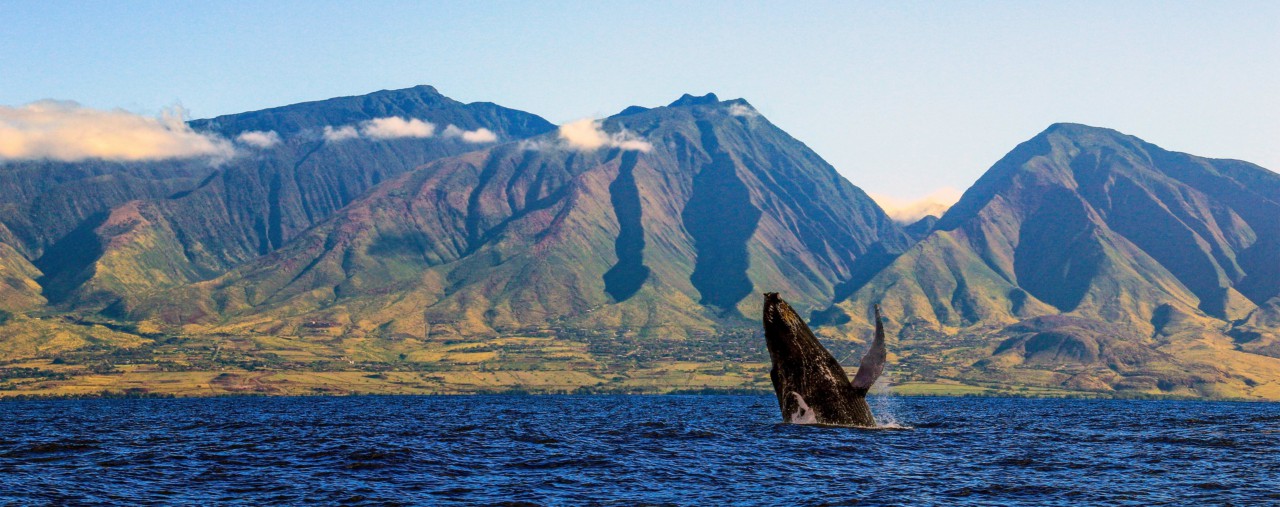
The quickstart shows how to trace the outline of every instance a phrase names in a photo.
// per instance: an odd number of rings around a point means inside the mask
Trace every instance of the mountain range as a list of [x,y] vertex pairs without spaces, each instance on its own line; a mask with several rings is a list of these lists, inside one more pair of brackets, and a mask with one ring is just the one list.
[[[644,365],[619,358],[657,357],[676,365],[705,349],[744,350],[738,361],[757,361],[759,293],[780,292],[837,351],[857,349],[866,340],[870,306],[880,303],[893,333],[891,360],[905,383],[1034,389],[1050,392],[1280,398],[1280,175],[1253,164],[1174,153],[1111,129],[1055,123],[999,160],[943,216],[896,224],[868,195],[743,100],[686,95],[664,107],[632,106],[609,118],[554,125],[535,115],[487,103],[460,103],[422,86],[188,122],[192,130],[228,139],[263,139],[227,160],[189,159],[140,162],[13,160],[0,165],[0,345],[9,364],[50,365],[52,361],[153,348],[177,339],[198,343],[252,338],[258,352],[279,358],[329,339],[342,357],[431,369],[443,358],[414,353],[441,344],[538,336],[563,344],[587,342],[584,360],[625,377]],[[536,368],[486,348],[482,360],[455,364],[459,370]],[[185,358],[168,362],[170,368],[200,369]]]

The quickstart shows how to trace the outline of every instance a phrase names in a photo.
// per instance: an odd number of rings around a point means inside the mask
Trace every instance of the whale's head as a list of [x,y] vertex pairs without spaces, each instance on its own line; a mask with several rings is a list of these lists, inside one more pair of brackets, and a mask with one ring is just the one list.
[[777,305],[782,301],[777,292],[768,292],[763,293],[764,303],[764,321],[767,325],[771,317],[777,317]]
[[764,303],[763,306],[763,324],[767,327],[772,323],[780,323],[785,319],[788,312],[793,312],[788,304],[781,298],[777,292],[767,292],[763,294]]
[[807,355],[817,344],[803,320],[776,292],[769,292],[762,294],[764,299],[762,321],[765,329],[766,343],[772,356],[775,361],[788,359]]

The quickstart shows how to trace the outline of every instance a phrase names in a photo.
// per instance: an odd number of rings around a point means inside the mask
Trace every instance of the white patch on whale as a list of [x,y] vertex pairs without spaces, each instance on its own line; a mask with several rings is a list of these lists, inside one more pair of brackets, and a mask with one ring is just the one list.
[[811,408],[807,404],[800,394],[793,391],[789,393],[796,399],[797,405],[797,409],[794,413],[789,414],[788,421],[793,424],[817,424],[816,416]]

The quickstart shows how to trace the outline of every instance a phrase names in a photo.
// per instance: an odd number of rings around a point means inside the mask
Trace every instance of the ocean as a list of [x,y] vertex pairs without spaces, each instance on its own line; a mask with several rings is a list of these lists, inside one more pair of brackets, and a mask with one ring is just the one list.
[[783,425],[773,396],[361,396],[351,397],[63,400],[0,402],[0,505],[1011,505],[1280,505],[1280,403],[924,397],[873,397],[872,406],[886,427],[873,430]]

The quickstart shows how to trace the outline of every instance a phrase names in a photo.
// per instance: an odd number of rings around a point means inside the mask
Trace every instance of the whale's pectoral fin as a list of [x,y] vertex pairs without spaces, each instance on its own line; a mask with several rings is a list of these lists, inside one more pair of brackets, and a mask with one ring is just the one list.
[[880,312],[879,306],[875,305],[874,309],[875,313],[876,328],[875,337],[870,348],[861,360],[859,369],[851,383],[856,392],[861,395],[865,395],[876,381],[883,371],[887,356],[885,341],[885,334]]

